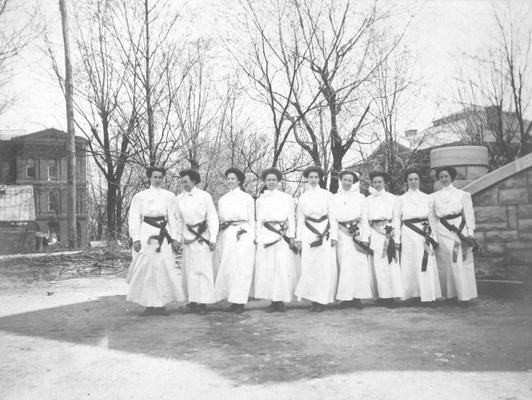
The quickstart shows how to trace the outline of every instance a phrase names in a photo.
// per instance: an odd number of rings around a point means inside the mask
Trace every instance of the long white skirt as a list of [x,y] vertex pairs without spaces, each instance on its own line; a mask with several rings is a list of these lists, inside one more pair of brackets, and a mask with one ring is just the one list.
[[373,297],[371,284],[370,269],[368,259],[368,255],[359,249],[355,244],[352,237],[340,230],[338,232],[338,243],[336,247],[336,254],[339,273],[338,284],[336,299],[343,301],[350,301],[354,299],[369,299]]
[[183,249],[183,257],[184,289],[188,299],[188,302],[192,302],[204,304],[214,303],[214,285],[213,262],[213,253],[207,244],[196,241],[190,244],[184,244]]
[[[253,240],[253,236],[249,231],[248,224],[239,226],[228,226],[219,237],[219,256],[220,262],[216,278],[215,289],[215,301],[227,299],[229,302],[237,304],[246,304],[249,296],[251,284],[253,278],[255,247]],[[237,233],[241,228],[246,229],[249,233],[242,234],[237,241]]]
[[294,291],[299,275],[299,256],[290,250],[289,245],[283,240],[280,241],[266,249],[262,243],[257,244],[255,269],[254,288],[254,297],[258,299],[265,299],[273,301],[291,302],[294,295]]
[[374,252],[373,256],[369,256],[372,271],[374,276],[375,295],[379,298],[385,299],[390,298],[402,298],[404,294],[402,281],[401,266],[394,260],[389,264],[387,256],[384,252],[384,247],[386,240],[385,236],[377,231],[378,227],[374,228],[370,228],[370,247]]
[[[433,301],[441,297],[441,291],[437,267],[435,254],[429,254],[428,259],[427,268],[425,272],[421,272],[425,238],[404,225],[401,227],[401,241],[402,245],[401,260],[401,267],[405,299],[420,297],[422,302],[426,302]],[[414,224],[421,228],[422,224]]]
[[182,287],[182,278],[181,271],[177,268],[171,246],[165,241],[162,246],[160,253],[155,251],[158,246],[157,241],[151,239],[151,243],[143,243],[140,251],[137,254],[133,249],[133,259],[128,271],[127,281],[129,285],[127,300],[141,305],[145,307],[162,307],[171,302],[179,302],[184,301],[186,297]]
[[[453,263],[453,250],[455,242],[459,238],[455,233],[451,232],[440,223],[438,223],[437,231],[439,242],[439,246],[436,252],[437,262],[443,297],[448,298],[453,298],[457,297],[459,301],[466,301],[477,297],[477,290],[474,267],[473,253],[471,247],[460,246],[458,253],[457,261]],[[457,226],[461,223],[461,218],[456,218],[448,221],[452,225]],[[461,258],[464,250],[466,253],[466,259]]]
[[302,242],[301,260],[301,275],[296,288],[295,294],[298,300],[305,299],[322,304],[326,304],[334,302],[337,289],[338,271],[336,261],[335,249],[331,247],[330,241],[324,238],[322,246],[311,248],[309,243],[305,241]]

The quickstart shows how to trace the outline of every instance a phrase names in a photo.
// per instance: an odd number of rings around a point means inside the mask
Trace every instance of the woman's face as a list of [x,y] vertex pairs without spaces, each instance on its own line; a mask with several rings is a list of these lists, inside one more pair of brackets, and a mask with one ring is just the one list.
[[164,180],[164,176],[162,172],[158,171],[153,171],[151,174],[150,181],[150,185],[153,187],[157,188],[161,187]]
[[310,186],[314,187],[318,186],[320,181],[320,177],[318,172],[313,172],[309,173],[307,180],[310,185]]
[[410,173],[407,177],[407,181],[409,189],[416,190],[418,189],[420,184],[420,180],[418,174],[416,173]]
[[341,179],[342,189],[347,192],[350,191],[354,183],[354,179],[352,175],[350,174],[345,174]]
[[439,180],[441,184],[445,187],[451,184],[452,183],[452,179],[451,176],[449,172],[445,170],[442,170],[438,175]]
[[372,181],[372,184],[376,191],[381,191],[385,189],[385,182],[383,177],[381,176],[375,176]]
[[185,191],[190,192],[195,186],[195,181],[191,179],[188,175],[186,175],[181,178],[181,182],[183,187]]
[[227,185],[231,190],[236,188],[240,183],[235,173],[229,173],[226,178],[226,181]]
[[278,177],[274,174],[268,174],[266,177],[265,183],[268,190],[274,190],[277,188],[279,181],[277,178]]

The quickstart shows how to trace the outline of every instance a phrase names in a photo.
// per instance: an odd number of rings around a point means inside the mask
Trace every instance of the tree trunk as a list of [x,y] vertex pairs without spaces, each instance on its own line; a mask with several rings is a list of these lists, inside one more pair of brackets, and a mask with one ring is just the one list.
[[116,227],[117,217],[116,213],[117,203],[117,186],[114,181],[108,180],[108,187],[106,199],[107,226],[108,230],[108,238],[112,240],[116,239]]
[[72,249],[76,247],[78,242],[77,237],[77,223],[76,219],[77,215],[76,204],[76,157],[75,134],[74,118],[73,95],[72,70],[70,59],[69,34],[68,15],[65,0],[59,0],[59,5],[61,17],[65,61],[65,93],[67,126],[67,225],[68,247]]

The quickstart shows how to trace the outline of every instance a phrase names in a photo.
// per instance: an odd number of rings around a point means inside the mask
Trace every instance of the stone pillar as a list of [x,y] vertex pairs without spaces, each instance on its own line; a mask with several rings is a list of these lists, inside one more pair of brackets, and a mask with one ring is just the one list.
[[[451,146],[433,149],[430,154],[431,170],[443,166],[451,166],[457,169],[457,175],[454,184],[458,189],[488,173],[488,151],[486,147],[482,146]],[[440,190],[440,185],[436,178],[434,186],[435,191]]]

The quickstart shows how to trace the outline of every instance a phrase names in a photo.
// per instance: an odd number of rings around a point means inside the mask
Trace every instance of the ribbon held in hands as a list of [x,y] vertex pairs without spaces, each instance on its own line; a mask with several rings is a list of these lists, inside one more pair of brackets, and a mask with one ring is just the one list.
[[359,220],[351,220],[349,221],[338,221],[338,223],[343,230],[342,231],[351,237],[355,244],[357,246],[367,254],[369,255],[373,255],[373,250],[367,245],[358,239],[359,235],[360,235]]
[[150,236],[149,239],[153,239],[157,240],[159,245],[155,252],[160,252],[162,244],[166,238],[169,245],[173,240],[170,235],[166,228],[167,222],[165,216],[151,217],[145,216],[143,219],[144,222],[149,225],[160,229],[159,234]]
[[[473,238],[466,237],[462,232],[466,225],[465,219],[462,214],[453,214],[442,217],[440,217],[439,222],[447,229],[451,232],[456,233],[457,237],[454,243],[453,248],[453,262],[457,262],[459,250],[463,247],[471,247],[473,252],[478,252],[479,246],[475,239]],[[462,219],[458,227],[447,221],[454,219],[459,217],[463,218]],[[462,258],[464,262],[467,257],[467,252],[462,250]]]
[[[422,261],[422,266],[421,271],[424,272],[426,271],[428,263],[428,256],[434,254],[433,248],[434,249],[438,248],[438,243],[430,236],[432,232],[427,218],[412,218],[414,219],[402,220],[403,224],[421,236],[425,238],[424,245],[424,251]],[[413,225],[417,223],[422,223],[422,229],[415,225]]]
[[330,231],[330,224],[327,220],[327,224],[323,232],[318,231],[311,223],[320,223],[328,219],[328,215],[323,215],[322,217],[316,218],[309,217],[305,217],[305,226],[313,233],[317,236],[317,239],[310,244],[310,248],[322,246],[324,238],[328,240]]
[[194,235],[194,239],[188,240],[184,240],[183,242],[188,245],[193,243],[193,242],[197,241],[201,244],[207,244],[209,247],[212,243],[202,235],[207,231],[207,221],[205,220],[195,224],[187,224],[186,226],[188,231]]

